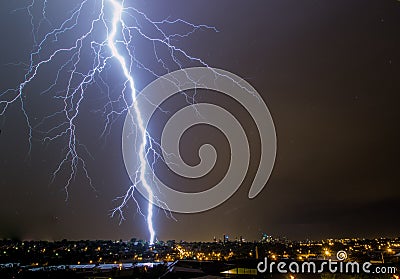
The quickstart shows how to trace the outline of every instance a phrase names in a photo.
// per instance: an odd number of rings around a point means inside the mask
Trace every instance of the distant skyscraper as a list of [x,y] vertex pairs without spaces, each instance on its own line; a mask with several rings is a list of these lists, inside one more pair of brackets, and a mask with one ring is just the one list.
[[261,241],[263,243],[268,243],[272,241],[272,236],[268,236],[266,233],[263,233]]

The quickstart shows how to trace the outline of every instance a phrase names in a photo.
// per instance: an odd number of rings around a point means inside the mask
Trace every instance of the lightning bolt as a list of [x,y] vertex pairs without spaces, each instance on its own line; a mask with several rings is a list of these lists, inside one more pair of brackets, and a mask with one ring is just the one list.
[[[147,156],[153,155],[153,168],[155,159],[164,158],[155,150],[159,145],[150,135],[143,123],[140,109],[136,101],[136,90],[134,78],[132,74],[133,68],[144,70],[156,77],[163,75],[141,61],[136,55],[134,39],[140,37],[153,45],[152,51],[157,64],[164,72],[169,72],[176,68],[184,68],[185,61],[207,66],[203,60],[192,56],[173,43],[180,39],[184,39],[199,30],[209,29],[218,32],[214,27],[203,25],[196,25],[181,19],[154,21],[138,9],[125,5],[125,0],[82,0],[66,14],[66,19],[57,25],[51,21],[49,8],[52,2],[45,0],[32,0],[28,6],[14,10],[13,14],[24,10],[29,15],[33,45],[28,63],[16,63],[26,67],[24,78],[18,86],[0,91],[0,116],[4,116],[11,104],[19,103],[28,128],[29,154],[32,147],[32,141],[38,133],[44,142],[66,139],[67,143],[64,156],[53,173],[53,181],[62,170],[69,169],[69,175],[65,184],[66,199],[68,199],[68,189],[80,171],[84,174],[90,185],[95,191],[84,156],[93,157],[84,144],[78,140],[79,115],[91,89],[100,89],[105,95],[105,104],[101,110],[106,120],[101,136],[106,136],[110,133],[111,125],[123,115],[130,112],[129,108],[133,107],[134,115],[131,115],[137,126],[137,138],[140,142],[138,153],[139,163],[135,179],[124,195],[117,200],[122,199],[120,205],[113,210],[111,215],[119,213],[123,221],[123,209],[131,199],[136,203],[139,213],[143,215],[147,223],[150,244],[154,243],[156,236],[153,221],[153,202],[163,203],[154,194],[152,186],[146,177],[147,169]],[[29,99],[33,93],[38,97],[51,95],[51,99],[56,102],[53,111],[38,119],[30,117]],[[122,89],[117,97],[113,96],[115,89],[111,84],[109,74],[114,62],[115,60],[123,76]],[[146,216],[141,210],[134,196],[134,190],[140,182],[147,191],[148,201]],[[38,92],[32,91],[34,80],[41,80],[51,65],[56,65],[57,71],[48,78],[52,80],[40,84],[51,84]],[[186,31],[171,34],[163,29],[164,26],[171,27],[177,25],[184,26]],[[149,26],[153,32],[145,32],[141,22]],[[195,99],[183,93],[189,103],[193,103]],[[169,59],[159,49],[163,48],[168,51]],[[40,21],[36,21],[36,13],[40,13]]]
[[147,132],[143,122],[140,110],[136,101],[136,92],[134,80],[129,70],[126,65],[124,57],[119,53],[115,44],[115,37],[118,27],[118,23],[123,25],[122,16],[123,8],[121,4],[120,4],[114,0],[110,0],[113,6],[114,10],[112,22],[112,30],[107,39],[108,43],[113,55],[118,61],[123,71],[124,75],[128,81],[131,91],[132,100],[136,118],[141,137],[141,142],[139,151],[140,165],[139,169],[140,177],[140,181],[146,189],[148,196],[148,203],[147,218],[148,229],[150,234],[150,238],[149,240],[150,244],[154,244],[155,234],[152,217],[153,217],[153,199],[154,195],[151,187],[145,177],[146,171],[146,167],[147,163],[146,158]]

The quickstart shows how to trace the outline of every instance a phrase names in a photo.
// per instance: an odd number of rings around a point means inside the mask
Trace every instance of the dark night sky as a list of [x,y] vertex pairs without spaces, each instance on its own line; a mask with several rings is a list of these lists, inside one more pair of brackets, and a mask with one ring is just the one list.
[[[400,98],[400,2],[395,0],[279,1],[259,1],[205,0],[199,1],[131,1],[152,19],[179,18],[215,26],[220,32],[205,31],[197,33],[178,44],[213,67],[223,68],[243,77],[255,87],[267,103],[275,123],[278,140],[277,163],[266,187],[253,201],[246,198],[257,162],[252,161],[249,175],[237,193],[221,206],[203,213],[190,215],[174,214],[177,221],[167,218],[161,209],[156,211],[155,222],[158,239],[210,240],[225,233],[232,237],[241,235],[250,240],[259,238],[262,232],[297,239],[354,236],[368,237],[381,236],[399,236],[398,210],[400,195],[398,171],[400,154],[399,142]],[[109,212],[116,205],[112,199],[122,194],[129,182],[123,163],[121,149],[122,118],[116,122],[107,138],[99,137],[105,119],[94,110],[101,107],[101,98],[94,92],[83,105],[78,134],[95,158],[86,160],[97,192],[91,189],[81,173],[71,186],[68,202],[64,190],[66,171],[50,184],[52,172],[61,158],[65,142],[61,140],[43,144],[40,140],[43,136],[36,133],[32,151],[28,156],[27,127],[18,104],[12,106],[5,116],[0,117],[0,237],[17,237],[25,239],[128,239],[134,236],[147,239],[147,231],[142,217],[137,214],[135,204],[130,204],[125,213],[126,220],[120,226],[118,218],[110,218]],[[32,42],[28,15],[24,12],[10,13],[17,5],[14,0],[0,3],[0,23],[3,27],[0,48],[0,91],[18,84],[23,77],[23,69],[5,64],[10,62],[27,61]],[[214,142],[220,154],[227,152],[226,142],[220,133],[208,127],[198,127],[199,131],[188,132],[184,140],[183,154],[197,153],[196,146],[203,142]],[[40,96],[32,88],[27,110],[33,119],[54,110],[51,98]],[[229,100],[211,97],[204,92],[199,98],[203,101],[222,103],[244,118],[243,123],[251,131],[253,124],[241,107]],[[202,180],[211,186],[223,176],[226,165],[222,159],[209,179]],[[139,71],[135,78],[140,89],[148,84],[153,78]],[[63,5],[59,4],[52,19],[61,18]],[[252,151],[257,152],[257,139],[252,138]],[[187,184],[181,182],[174,186],[184,190]],[[187,161],[195,163],[197,158],[186,155]],[[137,195],[141,205],[145,201]]]

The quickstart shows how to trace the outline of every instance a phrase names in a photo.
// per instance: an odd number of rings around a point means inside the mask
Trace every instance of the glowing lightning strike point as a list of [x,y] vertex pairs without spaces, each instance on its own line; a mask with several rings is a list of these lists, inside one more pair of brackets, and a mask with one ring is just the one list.
[[107,39],[110,48],[113,55],[118,61],[123,71],[124,75],[127,79],[131,88],[131,92],[132,100],[136,118],[141,135],[141,143],[139,151],[140,167],[139,166],[140,178],[140,182],[142,183],[148,194],[148,198],[149,202],[148,205],[147,220],[148,228],[150,235],[150,244],[154,244],[155,234],[152,218],[153,216],[153,198],[154,198],[152,190],[146,179],[145,175],[146,171],[146,167],[145,148],[147,144],[147,134],[146,129],[144,126],[143,121],[140,110],[136,101],[136,92],[134,80],[128,69],[124,58],[118,51],[115,44],[115,38],[118,24],[123,24],[121,17],[122,17],[123,8],[121,4],[120,4],[114,0],[109,0],[112,4],[114,8],[112,23],[112,30]]

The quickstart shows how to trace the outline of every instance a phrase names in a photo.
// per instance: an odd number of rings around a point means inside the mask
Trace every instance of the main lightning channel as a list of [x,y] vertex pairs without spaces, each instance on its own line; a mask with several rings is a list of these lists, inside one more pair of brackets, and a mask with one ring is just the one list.
[[109,0],[113,7],[114,8],[112,22],[112,29],[107,38],[108,44],[113,56],[118,61],[129,84],[131,92],[133,109],[134,111],[138,129],[141,135],[141,143],[139,149],[139,158],[140,164],[139,169],[140,181],[146,190],[148,195],[148,207],[146,219],[150,236],[149,242],[153,245],[155,238],[155,233],[153,223],[153,205],[154,195],[151,187],[145,177],[147,166],[146,156],[147,134],[146,128],[144,125],[140,109],[136,100],[136,91],[134,79],[131,74],[131,73],[126,64],[125,58],[121,55],[117,48],[115,43],[118,26],[119,25],[123,26],[122,16],[123,10],[123,6],[115,0]]
[[[183,19],[167,19],[155,21],[139,10],[128,5],[125,0],[82,0],[70,10],[63,22],[53,23],[47,15],[52,11],[50,0],[29,0],[30,4],[26,7],[14,10],[13,12],[26,11],[29,16],[34,45],[28,63],[18,63],[14,66],[26,65],[26,71],[23,80],[16,86],[0,91],[0,117],[4,116],[11,105],[19,102],[28,128],[29,154],[36,134],[40,136],[45,143],[66,138],[67,145],[63,151],[64,156],[54,170],[52,177],[52,182],[67,168],[69,175],[64,186],[67,200],[69,196],[69,187],[74,181],[80,168],[94,191],[84,155],[93,158],[86,146],[78,140],[78,128],[80,111],[88,94],[87,90],[93,86],[99,87],[105,95],[106,103],[103,108],[94,112],[102,112],[106,117],[106,122],[101,136],[108,136],[113,123],[127,111],[136,128],[135,144],[138,158],[135,178],[130,177],[132,183],[124,195],[114,199],[123,202],[111,211],[111,217],[118,213],[124,221],[123,209],[131,199],[136,203],[138,212],[145,218],[150,236],[149,241],[152,245],[156,238],[153,223],[153,206],[162,204],[164,209],[169,207],[157,197],[157,181],[151,178],[148,174],[154,173],[155,161],[160,160],[165,161],[174,154],[166,154],[157,141],[152,138],[144,124],[143,115],[138,103],[134,78],[132,74],[133,66],[159,79],[163,72],[170,72],[176,68],[183,69],[187,63],[208,66],[204,61],[191,55],[174,43],[178,40],[188,37],[195,32],[205,30],[219,31],[213,26],[193,24]],[[51,94],[55,105],[48,115],[31,118],[27,98],[35,95],[36,87],[32,87],[33,81],[38,80],[48,88],[37,87],[41,90],[34,98]],[[110,61],[114,61],[121,70],[124,78],[122,90],[116,99],[112,96],[107,71],[111,68]],[[155,61],[149,64],[140,60],[132,43],[133,35],[137,35],[136,40],[151,44]],[[134,196],[134,192],[138,185],[143,186],[148,202],[147,211],[142,210]],[[54,66],[58,67],[54,76],[50,74],[48,83],[41,79],[43,72]],[[195,98],[181,91],[189,106],[196,102]],[[94,12],[89,16],[84,13],[95,7]],[[175,25],[181,31],[169,33]],[[39,13],[41,18],[37,25],[35,13]],[[173,218],[169,211],[165,210],[166,216]],[[150,157],[154,157],[152,163],[148,162]]]

